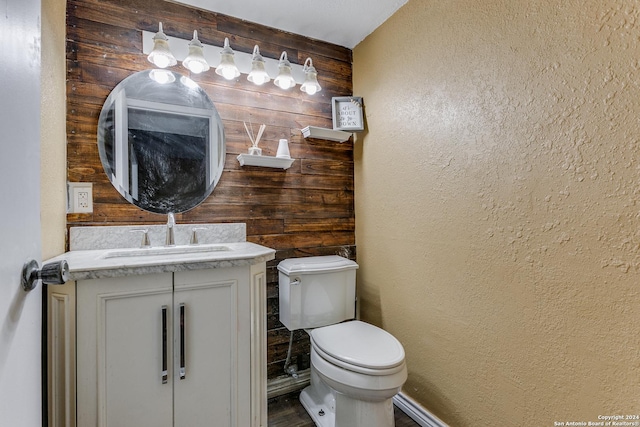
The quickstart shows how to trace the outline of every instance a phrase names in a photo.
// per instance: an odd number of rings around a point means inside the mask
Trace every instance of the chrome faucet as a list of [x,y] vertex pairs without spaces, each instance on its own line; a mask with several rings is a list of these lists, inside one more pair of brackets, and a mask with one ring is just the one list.
[[194,227],[192,230],[190,241],[190,245],[198,245],[199,243],[197,235],[197,230],[206,230],[206,227]]
[[150,240],[148,234],[149,229],[132,229],[134,230],[130,230],[130,232],[139,232],[143,233],[142,238],[141,245],[140,243],[140,248],[147,248],[151,246]]
[[167,246],[174,246],[175,244],[174,231],[175,222],[175,218],[173,213],[169,213],[168,216],[166,235],[165,244]]

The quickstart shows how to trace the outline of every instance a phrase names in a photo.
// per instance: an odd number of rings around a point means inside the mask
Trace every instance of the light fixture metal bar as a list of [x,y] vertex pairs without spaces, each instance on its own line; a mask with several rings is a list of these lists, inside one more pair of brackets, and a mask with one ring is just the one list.
[[[190,40],[167,36],[170,48],[175,58],[179,61],[183,61],[188,56],[188,44]],[[252,53],[247,53],[238,51],[234,51],[234,61],[240,73],[248,75],[251,71],[252,63]],[[220,54],[222,47],[202,43],[204,56],[213,70],[220,64]],[[265,62],[265,69],[273,81],[278,76],[279,68],[279,60],[262,56]],[[305,79],[305,74],[303,65],[295,64],[291,63],[292,75],[298,85],[304,83]],[[146,31],[142,31],[143,40],[143,53],[149,54],[153,48],[153,37],[155,33]]]

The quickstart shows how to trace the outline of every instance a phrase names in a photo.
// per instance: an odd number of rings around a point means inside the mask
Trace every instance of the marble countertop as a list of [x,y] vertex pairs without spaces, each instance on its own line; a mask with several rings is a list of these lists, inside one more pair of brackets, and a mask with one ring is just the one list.
[[155,247],[149,248],[73,250],[46,261],[45,263],[67,260],[69,267],[69,280],[76,280],[95,279],[112,277],[203,269],[208,269],[250,265],[275,259],[275,250],[264,246],[245,241],[243,242],[208,244],[192,246]]

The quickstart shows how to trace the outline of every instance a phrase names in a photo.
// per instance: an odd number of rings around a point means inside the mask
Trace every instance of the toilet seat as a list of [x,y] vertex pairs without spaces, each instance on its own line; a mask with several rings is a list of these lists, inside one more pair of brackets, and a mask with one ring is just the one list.
[[406,363],[402,363],[398,367],[386,370],[377,374],[364,373],[355,371],[351,365],[347,368],[336,365],[318,353],[317,346],[312,346],[311,351],[311,355],[312,377],[314,373],[327,385],[332,389],[342,394],[358,400],[375,401],[382,401],[389,399],[399,391],[401,387],[407,379],[407,372]]
[[401,343],[391,334],[373,325],[355,320],[310,330],[311,343],[318,355],[327,361],[344,369],[367,375],[381,376],[394,374],[405,368],[405,354]]

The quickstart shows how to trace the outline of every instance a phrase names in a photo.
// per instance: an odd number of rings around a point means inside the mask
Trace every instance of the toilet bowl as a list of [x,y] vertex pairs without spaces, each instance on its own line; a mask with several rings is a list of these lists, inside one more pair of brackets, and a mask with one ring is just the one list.
[[304,329],[309,333],[311,345],[311,383],[300,395],[301,402],[318,427],[391,427],[395,425],[394,419],[393,396],[399,392],[407,377],[404,348],[392,334],[370,324],[355,319],[355,270],[359,267],[355,262],[339,256],[322,256],[283,260],[278,266],[279,274],[279,288],[280,320],[289,330]]
[[389,427],[394,425],[392,397],[399,392],[407,377],[407,372],[402,345],[391,334],[375,326],[355,320],[308,331],[311,341],[311,385],[301,393],[301,402],[316,424],[322,427],[344,426],[359,427]]

